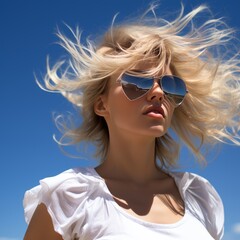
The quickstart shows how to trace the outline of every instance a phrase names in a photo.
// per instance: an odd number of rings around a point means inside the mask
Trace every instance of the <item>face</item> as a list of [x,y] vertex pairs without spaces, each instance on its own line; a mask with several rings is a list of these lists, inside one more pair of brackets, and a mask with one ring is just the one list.
[[[102,115],[105,119],[108,125],[110,134],[112,133],[117,134],[127,134],[138,137],[141,136],[154,138],[163,136],[167,131],[170,125],[172,116],[174,111],[174,107],[169,101],[164,94],[156,80],[153,87],[145,95],[135,100],[130,101],[126,96],[123,91],[122,86],[116,82],[116,79],[112,79],[109,85],[108,93],[102,97],[102,102],[103,108]],[[169,68],[163,73],[168,75],[172,75],[172,74]]]

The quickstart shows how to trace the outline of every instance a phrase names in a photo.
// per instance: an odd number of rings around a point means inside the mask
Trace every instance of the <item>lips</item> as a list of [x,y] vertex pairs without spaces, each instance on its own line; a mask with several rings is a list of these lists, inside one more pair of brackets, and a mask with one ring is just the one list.
[[148,107],[144,113],[144,115],[148,115],[157,116],[155,117],[159,116],[163,116],[161,117],[165,118],[165,116],[163,108],[160,106],[152,106]]

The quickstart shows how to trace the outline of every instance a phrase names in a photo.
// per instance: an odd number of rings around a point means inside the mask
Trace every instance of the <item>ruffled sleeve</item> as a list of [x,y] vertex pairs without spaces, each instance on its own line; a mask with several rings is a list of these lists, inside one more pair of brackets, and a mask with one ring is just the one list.
[[206,228],[213,238],[217,240],[222,239],[224,231],[224,209],[222,201],[216,190],[214,188],[206,179],[195,174],[189,173],[175,173],[173,177],[174,177],[185,203],[185,208],[190,211],[190,213],[194,215]]
[[96,186],[98,183],[95,178],[82,174],[76,169],[71,169],[60,174],[56,176],[44,179],[40,181],[40,185],[33,188],[25,193],[23,202],[26,222],[29,223],[36,208],[38,204],[43,203],[45,204],[52,219],[55,231],[62,235],[63,239],[73,239],[78,235],[81,228],[84,223],[85,217],[85,212],[89,205],[90,204],[88,200],[90,195],[96,190]]

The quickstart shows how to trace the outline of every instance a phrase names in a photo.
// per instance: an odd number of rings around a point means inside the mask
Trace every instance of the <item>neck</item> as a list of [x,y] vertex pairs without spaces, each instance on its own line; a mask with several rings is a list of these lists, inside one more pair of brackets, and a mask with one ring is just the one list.
[[107,178],[124,181],[130,181],[139,184],[145,183],[160,175],[159,174],[159,170],[155,167],[155,138],[141,137],[135,137],[131,139],[131,136],[123,137],[115,137],[110,137],[110,142],[107,157],[103,163],[97,169],[100,174],[105,178]]

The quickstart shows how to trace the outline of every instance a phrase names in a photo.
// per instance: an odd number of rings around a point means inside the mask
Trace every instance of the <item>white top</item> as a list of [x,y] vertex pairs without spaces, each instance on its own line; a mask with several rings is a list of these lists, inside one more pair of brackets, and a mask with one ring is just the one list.
[[62,235],[64,240],[71,240],[75,238],[81,240],[167,240],[206,240],[221,239],[223,235],[224,214],[222,201],[216,191],[207,180],[197,175],[190,173],[169,173],[174,179],[184,201],[185,207],[185,214],[181,220],[173,224],[157,224],[144,221],[131,215],[121,208],[114,200],[104,181],[93,168],[79,168],[66,171],[56,176],[41,180],[39,185],[30,190],[25,193],[24,202],[25,217],[28,224],[39,202],[45,204],[52,219],[55,231]]

